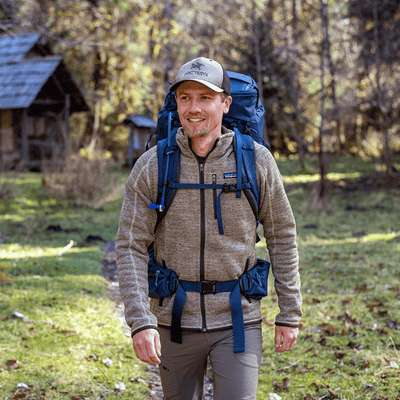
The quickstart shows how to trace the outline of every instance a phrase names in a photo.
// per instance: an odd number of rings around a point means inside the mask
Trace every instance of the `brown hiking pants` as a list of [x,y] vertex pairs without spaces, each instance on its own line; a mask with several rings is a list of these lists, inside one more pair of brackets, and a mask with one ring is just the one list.
[[162,385],[164,393],[164,400],[204,400],[204,378],[207,367],[207,357],[209,360],[213,374],[214,400],[256,400],[259,368],[261,364],[262,338],[261,324],[245,326],[245,343],[246,351],[242,353],[233,353],[233,330],[229,329],[211,332],[183,331],[182,336],[183,344],[178,344],[170,341],[170,330],[160,327],[161,347],[161,357],[160,372]]

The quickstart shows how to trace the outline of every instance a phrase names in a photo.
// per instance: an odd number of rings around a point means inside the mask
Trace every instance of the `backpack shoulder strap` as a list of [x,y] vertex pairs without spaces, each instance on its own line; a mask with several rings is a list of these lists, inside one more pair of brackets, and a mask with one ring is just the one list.
[[[157,221],[155,229],[164,217],[176,193],[176,189],[172,188],[170,184],[177,181],[179,174],[179,161],[180,155],[179,148],[176,142],[176,133],[177,132],[172,132],[171,137],[160,140],[157,144],[158,174],[158,184],[157,203],[150,203],[150,209],[153,209],[157,211]],[[175,128],[176,131],[179,128]]]
[[[251,136],[243,134],[235,127],[234,130],[235,134],[234,141],[234,148],[237,159],[237,190],[243,190],[249,202],[257,219],[258,213],[259,195],[256,171],[256,167],[254,146],[254,142]],[[250,190],[243,186],[243,182],[249,182]],[[237,192],[237,198],[239,196]],[[252,198],[249,197],[251,194]]]

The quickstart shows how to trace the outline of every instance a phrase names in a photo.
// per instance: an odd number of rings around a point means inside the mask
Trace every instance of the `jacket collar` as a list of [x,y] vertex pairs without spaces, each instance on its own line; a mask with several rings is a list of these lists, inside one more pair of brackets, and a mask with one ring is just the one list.
[[[222,135],[216,140],[215,144],[212,149],[207,155],[207,159],[217,159],[223,156],[227,152],[231,145],[234,136],[234,132],[222,126]],[[192,149],[190,144],[189,139],[183,132],[183,128],[179,128],[176,136],[176,140],[181,152],[181,154],[187,157],[196,157]]]

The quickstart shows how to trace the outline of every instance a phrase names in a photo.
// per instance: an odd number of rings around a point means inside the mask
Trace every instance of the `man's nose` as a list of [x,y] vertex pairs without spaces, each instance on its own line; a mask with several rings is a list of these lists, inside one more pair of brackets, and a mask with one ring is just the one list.
[[192,112],[200,112],[201,110],[200,104],[198,100],[194,99],[193,98],[190,102],[189,106],[189,110]]

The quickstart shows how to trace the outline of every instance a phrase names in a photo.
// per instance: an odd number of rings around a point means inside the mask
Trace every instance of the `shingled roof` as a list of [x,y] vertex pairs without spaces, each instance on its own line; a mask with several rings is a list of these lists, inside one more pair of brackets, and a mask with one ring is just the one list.
[[40,34],[21,34],[23,35],[11,36],[0,36],[0,64],[7,64],[16,63],[22,60],[29,51],[34,47],[36,43],[40,42]]
[[147,116],[143,115],[133,114],[134,115],[130,115],[127,117],[125,119],[122,123],[122,125],[128,125],[133,123],[136,127],[143,128],[150,128],[155,129],[157,126],[157,122],[155,121],[151,118]]
[[71,104],[70,112],[90,111],[80,90],[63,62],[63,57],[52,55],[50,50],[39,34],[33,34],[20,34],[13,36],[0,35],[0,109],[28,108],[37,98],[51,98],[56,99],[66,94],[70,95]]

